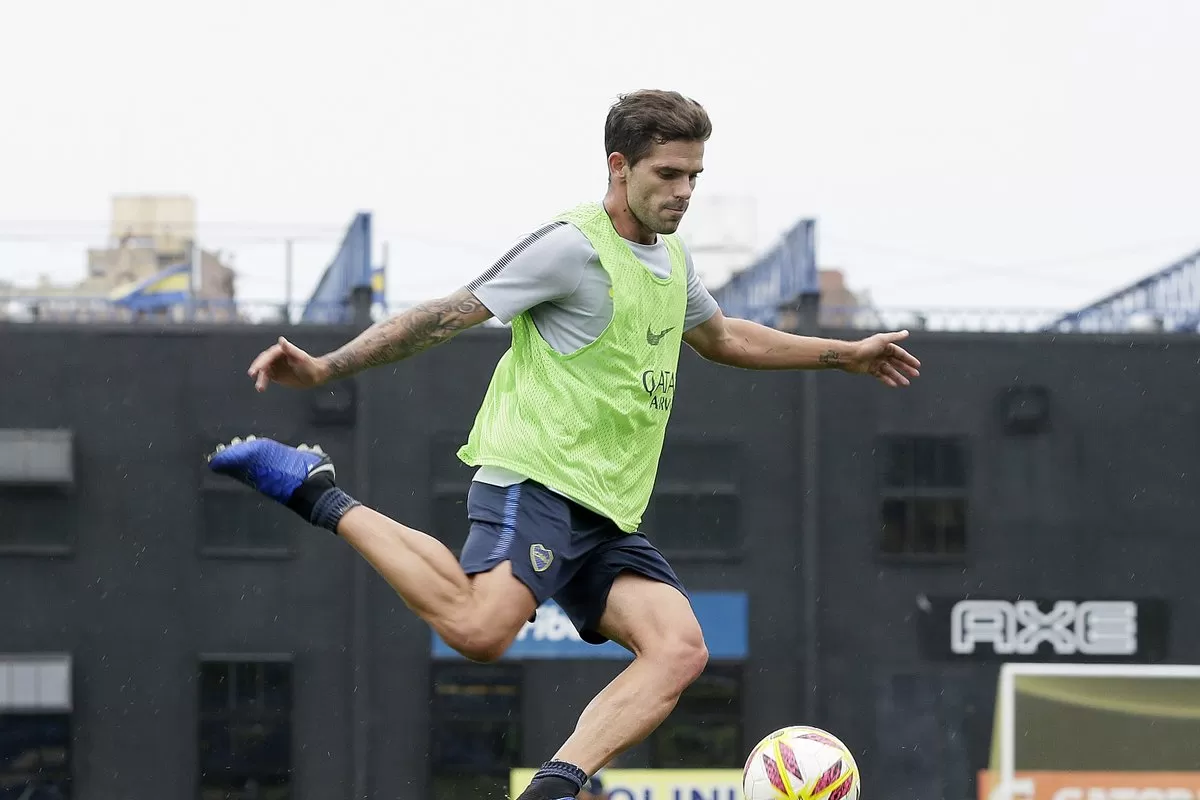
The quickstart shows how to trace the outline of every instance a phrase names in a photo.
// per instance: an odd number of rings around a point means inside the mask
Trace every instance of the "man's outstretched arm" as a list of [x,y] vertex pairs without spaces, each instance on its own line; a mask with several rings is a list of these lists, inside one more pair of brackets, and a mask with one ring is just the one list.
[[591,251],[588,240],[565,223],[544,226],[523,239],[492,266],[469,283],[446,297],[430,300],[371,327],[345,345],[323,356],[314,357],[282,337],[253,361],[248,370],[257,391],[264,392],[272,382],[292,388],[311,388],[378,366],[396,362],[449,340],[462,331],[480,324],[493,317],[504,323],[541,303],[554,301],[572,293],[580,282]]
[[344,378],[369,368],[396,362],[449,340],[463,330],[481,324],[493,315],[471,291],[464,287],[445,297],[424,302],[397,315],[373,325],[347,344],[318,359],[326,381]]
[[725,317],[718,309],[708,320],[685,333],[684,340],[699,354],[708,360],[725,365],[758,370],[807,369],[837,369],[860,374],[870,374],[890,386],[907,386],[910,378],[919,376],[920,362],[895,343],[908,337],[907,331],[877,334],[859,341],[834,340],[795,335],[742,319]]
[[576,291],[591,253],[589,241],[574,228],[563,223],[552,223],[533,231],[511,248],[487,270],[448,297],[426,302],[391,319],[374,326],[344,346],[320,359],[327,367],[329,380],[335,380],[368,368],[401,360],[445,341],[467,328],[480,324],[493,317],[506,324],[518,315],[542,303],[558,300]]

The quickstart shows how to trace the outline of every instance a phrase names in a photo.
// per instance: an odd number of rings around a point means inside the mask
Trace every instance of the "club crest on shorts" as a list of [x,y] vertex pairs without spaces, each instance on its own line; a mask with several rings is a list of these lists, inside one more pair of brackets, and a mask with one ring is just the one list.
[[531,564],[535,572],[539,573],[543,572],[549,568],[553,562],[554,556],[553,552],[539,543],[531,544],[529,551]]

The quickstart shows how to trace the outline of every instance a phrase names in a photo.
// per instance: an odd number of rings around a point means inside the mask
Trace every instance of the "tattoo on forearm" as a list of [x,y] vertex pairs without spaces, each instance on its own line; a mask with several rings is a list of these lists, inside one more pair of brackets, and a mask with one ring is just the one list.
[[838,352],[832,348],[818,355],[818,362],[823,365],[836,365],[840,363],[840,356]]
[[487,317],[482,303],[470,292],[463,288],[446,298],[425,302],[392,318],[373,325],[353,340],[325,357],[333,379],[345,377],[368,368],[395,362],[447,341],[460,331],[480,322]]

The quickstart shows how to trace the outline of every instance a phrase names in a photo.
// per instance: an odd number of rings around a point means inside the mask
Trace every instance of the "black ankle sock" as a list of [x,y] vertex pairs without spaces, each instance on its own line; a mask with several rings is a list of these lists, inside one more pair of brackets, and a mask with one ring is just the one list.
[[339,488],[334,487],[323,494],[318,500],[313,509],[310,519],[312,524],[336,534],[338,522],[347,511],[362,504]]
[[550,761],[543,765],[535,775],[530,785],[516,800],[557,800],[576,797],[589,776],[576,766],[560,761]]
[[287,506],[313,525],[330,531],[336,534],[337,525],[341,518],[348,510],[361,504],[333,483],[333,479],[327,475],[321,474],[307,480],[297,488],[288,502]]

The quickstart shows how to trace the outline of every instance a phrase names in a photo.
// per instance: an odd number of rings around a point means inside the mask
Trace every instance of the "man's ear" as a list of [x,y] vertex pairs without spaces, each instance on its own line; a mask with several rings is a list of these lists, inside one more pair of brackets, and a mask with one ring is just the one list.
[[628,163],[624,155],[618,152],[613,152],[608,157],[609,177],[610,181],[615,180],[624,180],[626,168]]

